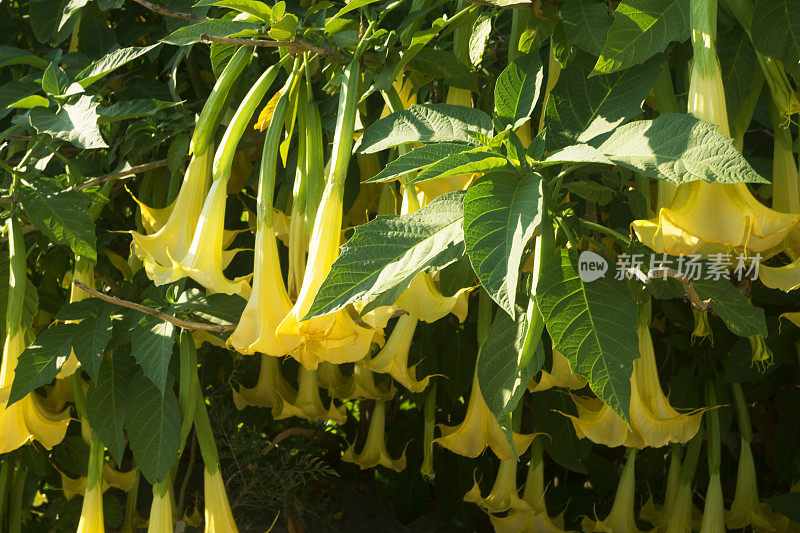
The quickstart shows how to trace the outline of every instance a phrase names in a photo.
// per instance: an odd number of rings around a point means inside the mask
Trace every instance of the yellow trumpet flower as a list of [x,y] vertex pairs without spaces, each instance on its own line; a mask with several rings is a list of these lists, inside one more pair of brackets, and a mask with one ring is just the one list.
[[97,483],[85,492],[82,509],[76,533],[105,533],[102,494],[103,496],[102,484]]
[[355,443],[350,445],[342,456],[342,461],[358,464],[362,470],[380,465],[398,472],[404,470],[406,466],[405,449],[399,459],[393,459],[390,455],[386,446],[385,431],[385,413],[386,407],[385,402],[376,401],[373,411],[365,444],[360,453],[356,453]]
[[325,362],[321,362],[317,368],[318,382],[320,387],[326,389],[330,397],[343,400],[352,398],[353,393],[355,389],[355,380],[352,374],[347,376],[343,374],[339,365]]
[[203,205],[203,200],[209,187],[214,149],[209,149],[199,156],[193,156],[186,170],[183,183],[173,206],[169,208],[169,214],[166,221],[161,222],[166,211],[154,212],[136,200],[142,206],[143,227],[157,230],[147,236],[134,231],[130,232],[133,239],[131,245],[132,252],[143,261],[148,277],[158,284],[168,283],[183,276],[175,277],[171,257],[182,257],[189,250]]
[[717,472],[710,475],[709,483],[707,492],[700,531],[702,533],[714,533],[726,531],[725,522],[725,512],[720,474]]
[[223,255],[224,223],[227,195],[226,189],[227,179],[219,178],[212,183],[198,219],[191,244],[183,256],[168,248],[167,253],[171,259],[173,272],[172,278],[163,282],[178,280],[187,275],[213,293],[237,294],[245,298],[250,296],[250,287],[245,277],[232,280],[227,279],[224,274]]
[[681,467],[681,463],[679,455],[680,450],[673,447],[671,453],[670,464],[668,469],[664,504],[658,507],[653,500],[652,493],[648,500],[642,507],[640,511],[640,517],[646,520],[661,529],[664,524],[668,522],[678,496],[679,484],[679,476]]
[[153,485],[153,498],[150,510],[147,533],[172,533],[174,524],[172,494],[169,486],[170,482],[166,480]]
[[518,495],[516,475],[518,463],[516,459],[501,460],[493,487],[487,496],[483,497],[478,483],[475,479],[473,486],[462,499],[466,502],[474,503],[489,513],[500,513],[510,509],[514,511],[533,511],[531,505]]
[[[433,441],[438,444],[457,454],[468,457],[478,457],[488,446],[500,460],[514,459],[515,455],[502,429],[485,402],[481,393],[476,372],[474,376],[466,414],[462,423],[456,426],[439,425],[442,436]],[[530,445],[535,435],[525,435],[514,432],[512,436],[517,454],[522,454]]]
[[734,500],[730,509],[726,512],[725,523],[729,529],[738,529],[750,526],[757,531],[776,531],[771,521],[771,512],[768,504],[761,502],[758,493],[755,467],[750,444],[743,436],[741,442],[741,450],[738,463],[737,481]]
[[586,386],[588,380],[584,377],[578,374],[573,373],[565,356],[555,349],[553,351],[551,372],[542,370],[538,381],[533,378],[529,381],[528,390],[532,392],[544,391],[556,387],[578,390]]
[[697,339],[709,338],[713,341],[713,333],[708,320],[708,314],[705,312],[692,309],[694,320],[694,328],[691,335],[693,343]]
[[322,419],[331,420],[342,425],[346,420],[346,412],[343,404],[335,408],[332,398],[327,410],[324,406],[320,396],[316,370],[310,370],[301,366],[298,370],[298,391],[290,396],[281,398],[280,412],[273,411],[274,418],[278,420],[294,416],[312,421]]
[[316,369],[322,360],[337,364],[358,361],[368,354],[376,330],[357,323],[349,307],[327,315],[304,320],[322,283],[339,254],[340,232],[342,217],[342,191],[336,190],[332,179],[327,185],[316,216],[309,248],[310,252],[302,287],[296,303],[277,328],[277,337],[287,344],[298,344],[290,354],[308,369]]
[[773,354],[771,349],[767,346],[763,335],[759,334],[754,336],[749,337],[750,346],[751,346],[752,358],[751,360],[753,364],[763,369],[772,364]]
[[208,468],[204,468],[205,528],[205,533],[237,533],[238,529],[233,517],[225,489],[225,485],[219,469],[212,473]]
[[244,311],[235,330],[228,339],[228,345],[240,353],[245,354],[261,353],[270,356],[283,356],[296,347],[299,342],[297,338],[287,337],[278,338],[275,330],[293,307],[284,284],[276,242],[272,226],[266,223],[261,223],[256,231],[253,288]]
[[261,356],[259,375],[256,385],[251,388],[241,387],[237,390],[233,389],[233,400],[237,409],[241,410],[248,406],[254,406],[281,410],[282,398],[291,397],[295,392],[283,377],[280,368],[280,362],[278,358],[269,356]]
[[583,531],[590,532],[617,533],[619,532],[636,533],[642,531],[637,528],[634,514],[635,494],[635,467],[636,451],[631,449],[619,483],[612,508],[608,516],[603,521],[596,517],[594,521],[585,516],[583,522]]
[[[102,467],[103,482],[102,483],[102,492],[105,492],[110,487],[117,488],[125,492],[129,492],[135,485],[139,475],[138,469],[134,468],[128,471],[119,471],[106,462]],[[71,478],[63,472],[57,469],[60,475],[62,487],[65,499],[69,500],[76,495],[84,494],[86,490],[87,480],[87,476],[80,476],[76,478]]]
[[388,340],[380,352],[364,363],[365,367],[375,372],[388,374],[402,385],[412,392],[421,392],[426,388],[432,376],[427,376],[421,380],[416,380],[416,366],[408,367],[408,360],[409,352],[416,328],[418,319],[410,315],[403,315],[398,320]]
[[406,290],[402,293],[396,302],[396,305],[406,311],[411,315],[425,322],[432,323],[452,312],[461,323],[465,320],[468,310],[468,300],[469,292],[474,288],[470,287],[461,289],[451,296],[444,296],[435,285],[430,275],[424,272],[417,275]]
[[350,399],[372,399],[382,401],[387,401],[394,397],[396,390],[391,380],[387,380],[388,384],[383,385],[376,383],[374,373],[368,368],[360,362],[353,366],[353,389],[350,395]]

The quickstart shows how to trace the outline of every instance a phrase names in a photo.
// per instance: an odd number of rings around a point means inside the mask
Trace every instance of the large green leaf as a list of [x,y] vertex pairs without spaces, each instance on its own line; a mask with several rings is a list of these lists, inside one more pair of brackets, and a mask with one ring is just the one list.
[[88,374],[92,380],[97,380],[103,354],[112,336],[112,324],[110,316],[106,314],[95,317],[89,317],[80,322],[73,339],[73,350],[82,367]]
[[141,372],[137,372],[129,385],[129,398],[126,415],[126,427],[131,447],[137,466],[147,481],[152,484],[164,479],[168,474],[178,455],[180,447],[180,414],[177,399],[170,387],[162,392]]
[[566,34],[570,41],[586,52],[596,57],[601,55],[607,35],[612,23],[606,3],[592,0],[566,0],[561,7],[561,16]]
[[742,107],[751,89],[754,79],[753,73],[760,68],[750,39],[739,24],[724,28],[720,28],[720,34],[718,40],[718,52],[721,69],[727,109],[730,123],[733,124],[736,116]]
[[106,107],[99,107],[97,111],[103,122],[107,122],[119,120],[124,120],[137,117],[154,115],[163,109],[174,106],[179,105],[179,102],[171,102],[146,98],[121,101]]
[[214,19],[185,26],[180,28],[161,40],[163,42],[175,45],[182,46],[199,42],[204,34],[214,37],[228,37],[247,30],[257,30],[263,26],[250,22],[218,19]]
[[418,170],[436,163],[451,155],[458,154],[472,148],[470,146],[460,143],[450,143],[442,142],[423,145],[410,151],[387,164],[379,173],[365,181],[367,183],[389,181],[397,179],[406,173]]
[[542,176],[532,172],[522,177],[514,171],[492,171],[479,179],[468,191],[464,200],[464,214],[463,225],[466,250],[474,270],[489,295],[511,316],[515,316],[515,305],[520,263],[523,251],[541,220],[542,200]]
[[422,48],[410,63],[410,67],[427,76],[434,78],[439,78],[444,79],[448,87],[455,87],[471,91],[478,91],[474,76],[463,63],[459,62],[455,55],[447,51],[428,48]]
[[537,49],[518,58],[506,67],[497,80],[494,91],[495,101],[495,116],[503,130],[510,125],[517,128],[528,119],[533,111],[539,96],[542,82],[544,75],[544,69]]
[[533,361],[523,362],[521,357],[527,326],[526,314],[520,309],[516,320],[505,313],[496,313],[487,338],[480,350],[477,363],[477,375],[481,393],[489,409],[498,421],[515,453],[512,435],[511,415],[525,391],[530,380],[540,369],[545,357],[540,342],[537,347],[537,354]]
[[652,88],[661,71],[661,65],[665,58],[661,55],[651,58],[645,63],[622,71],[604,75],[589,77],[594,63],[594,57],[582,51],[577,51],[562,71],[547,103],[546,114],[546,122],[548,133],[557,133],[580,142],[585,142],[601,134],[608,132],[641,114],[642,104]]
[[666,113],[652,120],[640,120],[619,127],[601,142],[597,140],[589,145],[574,145],[554,152],[546,158],[546,162],[582,162],[620,165],[650,177],[670,182],[676,185],[698,180],[716,183],[768,183],[750,165],[740,152],[736,150],[731,139],[721,134],[717,126],[687,114],[676,114]]
[[592,444],[588,439],[578,439],[572,421],[563,414],[578,415],[571,397],[561,391],[551,390],[536,392],[533,410],[534,432],[545,434],[543,445],[548,454],[560,465],[570,470],[581,473],[586,474],[587,469],[583,462],[591,454]]
[[76,80],[83,88],[87,87],[116,69],[160,46],[160,42],[153,45],[142,47],[131,47],[119,49],[112,52],[93,62],[76,76]]
[[463,213],[463,192],[455,192],[442,195],[420,210],[409,214],[397,216],[380,216],[369,222],[356,228],[352,238],[342,247],[340,256],[333,264],[329,273],[319,290],[305,319],[330,313],[340,309],[353,302],[366,302],[363,312],[394,303],[415,277],[421,272],[435,272],[460,258],[464,252],[463,232],[461,228]]
[[10,66],[22,64],[33,66],[40,69],[46,69],[50,63],[43,58],[26,50],[11,46],[0,46],[0,68]]
[[130,384],[137,371],[135,363],[131,357],[123,352],[117,352],[111,357],[106,357],[101,363],[98,377],[92,381],[86,395],[86,409],[89,422],[93,430],[97,431],[100,438],[117,462],[121,463],[125,447],[125,440],[123,430],[126,419],[129,400]]
[[742,337],[748,337],[760,334],[764,336],[768,334],[764,308],[754,306],[729,280],[722,278],[718,280],[701,279],[693,280],[692,285],[703,300],[712,299],[712,311],[721,318],[728,328],[735,334]]
[[131,348],[131,355],[142,368],[146,376],[164,393],[166,385],[170,360],[173,353],[174,339],[174,325],[152,316],[145,315],[136,325],[132,331]]
[[249,14],[254,16],[265,22],[269,22],[272,17],[272,11],[270,7],[260,0],[202,0],[195,3],[193,7],[210,6],[215,6],[233,9],[240,12]]
[[27,347],[19,357],[14,373],[14,381],[11,388],[9,399],[9,404],[15,403],[37,388],[50,383],[57,375],[61,367],[70,355],[72,347],[73,337],[77,324],[57,324],[42,331],[31,345]]
[[618,4],[614,14],[614,18],[601,54],[593,70],[597,73],[609,73],[629,68],[643,63],[654,55],[664,51],[671,41],[681,42],[688,39],[690,30],[689,11],[690,0],[624,0]]
[[20,183],[19,193],[23,208],[34,226],[57,243],[69,246],[76,254],[96,261],[96,241],[93,222],[89,213],[84,207],[85,201],[81,194],[70,189],[62,189],[58,180],[42,176],[32,184]]
[[43,108],[31,109],[29,116],[29,123],[39,134],[47,134],[59,139],[67,141],[82,149],[107,148],[108,146],[104,140],[97,125],[98,117],[97,109],[98,103],[92,101],[90,96],[81,96],[75,103],[64,105],[56,112]]
[[753,43],[756,49],[762,53],[782,61],[788,72],[792,75],[796,82],[800,84],[800,16],[800,0],[756,0],[751,29]]
[[469,133],[475,133],[488,137],[492,135],[492,122],[489,116],[480,110],[464,106],[445,104],[422,104],[409,106],[409,109],[396,112],[374,122],[364,131],[359,149],[360,153],[372,153],[406,143],[415,142],[433,143],[438,142],[461,142],[475,146],[478,142]]
[[567,358],[573,371],[586,377],[592,390],[620,416],[628,422],[631,390],[630,381],[633,369],[633,362],[639,355],[636,333],[637,321],[637,306],[630,293],[625,282],[613,279],[610,274],[586,283],[579,277],[577,252],[562,250],[560,255],[547,261],[541,273],[538,285],[537,301],[555,348]]
[[800,492],[790,492],[773,496],[765,500],[773,510],[784,515],[794,522],[800,521]]
[[496,152],[482,147],[468,149],[458,154],[453,154],[430,166],[415,176],[410,182],[416,183],[435,178],[452,176],[464,174],[482,173],[509,166],[508,159]]

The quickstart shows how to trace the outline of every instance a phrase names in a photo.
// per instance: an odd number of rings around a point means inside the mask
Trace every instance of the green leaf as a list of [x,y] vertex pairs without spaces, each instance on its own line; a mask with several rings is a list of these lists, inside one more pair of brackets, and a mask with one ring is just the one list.
[[372,153],[399,145],[411,142],[433,143],[438,142],[461,142],[474,146],[478,144],[475,139],[469,132],[477,133],[490,138],[493,132],[491,117],[479,110],[464,106],[445,104],[412,105],[409,109],[396,112],[376,121],[367,128],[362,136],[359,153]]
[[246,300],[238,295],[228,295],[220,293],[211,294],[206,296],[203,291],[193,288],[185,291],[172,306],[172,310],[190,313],[212,324],[226,325],[237,324],[246,306]]
[[116,9],[120,8],[124,4],[125,0],[97,0],[98,7],[102,10],[105,11],[112,9]]
[[521,353],[527,327],[527,317],[521,308],[515,320],[505,313],[496,313],[490,328],[488,337],[479,352],[476,370],[481,393],[489,409],[495,417],[503,430],[513,450],[516,454],[512,436],[511,415],[525,391],[530,380],[539,370],[544,360],[544,354],[540,343],[538,343],[536,359],[528,364],[522,364]]
[[769,183],[757,173],[734,146],[732,140],[720,133],[717,126],[686,114],[671,114],[667,113],[652,120],[643,120],[624,125],[615,130],[597,149],[614,163],[653,178],[661,179],[677,185],[701,179],[712,183]]
[[169,363],[173,353],[174,337],[174,325],[152,316],[145,315],[136,325],[132,331],[131,348],[131,354],[144,371],[144,375],[157,386],[160,392],[164,395],[167,381]]
[[63,95],[67,90],[69,83],[69,78],[65,71],[56,63],[52,62],[47,67],[42,76],[42,88],[47,94],[54,95]]
[[753,73],[760,69],[753,46],[749,38],[740,25],[736,24],[724,29],[720,27],[720,33],[718,45],[718,52],[721,69],[727,109],[730,123],[732,123],[745,102],[753,84]]
[[352,238],[341,248],[341,252],[319,290],[305,319],[330,313],[343,308],[352,302],[366,302],[363,312],[394,303],[420,272],[436,272],[457,260],[464,254],[464,242],[461,227],[463,212],[463,192],[455,192],[442,195],[420,210],[409,214],[397,216],[379,216],[366,224],[356,227]]
[[30,109],[38,107],[49,107],[50,101],[46,98],[39,95],[32,95],[25,98],[19,100],[8,105],[7,108],[15,108]]
[[49,65],[48,61],[41,57],[26,50],[10,46],[0,46],[0,68],[21,64],[33,66],[40,69],[46,69]]
[[97,109],[98,115],[106,121],[124,120],[136,117],[154,115],[163,109],[175,106],[180,104],[180,102],[171,102],[153,99],[134,99],[116,103],[106,107],[100,107]]
[[756,0],[751,28],[752,39],[754,47],[761,53],[782,61],[787,71],[792,75],[796,82],[800,84],[800,16],[800,0]]
[[71,189],[62,189],[59,182],[52,178],[41,176],[32,185],[22,182],[19,188],[19,195],[24,210],[35,227],[57,243],[69,246],[78,255],[96,262],[96,241],[93,222],[87,209],[83,208],[85,201],[81,194]]
[[88,0],[31,0],[28,6],[31,26],[35,36],[38,41],[55,45],[59,44],[67,38],[76,22],[79,10],[88,3]]
[[765,500],[773,510],[784,515],[794,522],[800,522],[800,492],[791,492],[789,493],[781,494],[768,498]]
[[330,20],[334,20],[350,12],[376,2],[379,0],[352,0],[344,7],[339,10]]
[[262,26],[256,23],[241,21],[215,19],[185,26],[180,28],[161,40],[161,42],[181,46],[195,43],[200,41],[203,33],[213,37],[229,37],[240,32],[248,30],[259,30]]
[[77,325],[73,324],[57,324],[42,331],[31,345],[27,347],[19,357],[14,373],[14,378],[9,397],[9,405],[17,402],[36,389],[52,382],[71,353],[73,338]]
[[371,183],[389,181],[400,178],[404,173],[415,171],[438,162],[451,155],[458,154],[470,149],[469,145],[458,143],[447,143],[444,142],[428,144],[418,147],[390,162],[379,173],[365,181],[365,183]]
[[47,134],[53,137],[70,142],[77,147],[82,149],[107,148],[108,146],[103,139],[97,124],[98,116],[97,111],[98,103],[92,102],[90,96],[82,96],[73,104],[66,104],[56,113],[47,109],[40,108],[32,109],[29,116],[29,123],[39,134]]
[[596,57],[601,55],[612,22],[608,12],[608,7],[605,3],[591,0],[566,0],[561,7],[561,16],[566,34],[570,41],[584,51]]
[[112,324],[110,316],[106,314],[98,317],[92,317],[84,319],[79,323],[74,335],[72,348],[83,369],[87,372],[92,380],[97,380],[103,354],[112,336]]
[[480,13],[472,26],[468,43],[469,59],[474,66],[478,66],[482,61],[492,30],[492,18],[493,14],[487,10]]
[[633,361],[639,356],[636,332],[637,324],[637,306],[624,282],[607,275],[590,282],[581,281],[577,271],[577,252],[562,250],[560,256],[547,260],[539,278],[537,300],[555,348],[568,358],[572,371],[587,377],[591,390],[627,422],[629,415]]
[[264,22],[269,22],[272,17],[272,9],[262,1],[258,0],[204,0],[195,3],[193,7],[210,6],[215,6],[232,9],[237,11],[255,16]]
[[18,80],[14,80],[0,86],[0,117],[5,116],[9,111],[6,109],[12,104],[37,93],[41,90],[41,84],[28,81]]
[[482,176],[468,191],[465,197],[463,226],[466,251],[475,272],[488,293],[511,317],[515,317],[515,306],[520,263],[523,251],[541,221],[542,199],[542,176],[532,172],[522,177],[511,171],[493,171]]
[[664,51],[671,41],[682,42],[689,38],[690,23],[689,18],[689,0],[622,0],[614,11],[614,18],[601,54],[594,69],[595,74],[616,72],[643,63],[654,55]]
[[515,128],[520,126],[530,117],[538,100],[544,74],[543,66],[538,51],[521,56],[506,67],[497,80],[494,91],[495,101],[495,115],[504,130],[509,124]]
[[429,77],[443,79],[448,86],[473,91],[477,91],[477,85],[474,76],[464,64],[458,61],[454,54],[447,51],[428,48],[423,48],[410,62],[410,67]]
[[416,183],[435,178],[480,172],[484,172],[509,166],[509,162],[505,157],[483,147],[479,147],[451,155],[438,162],[433,164],[413,178],[412,183]]
[[177,400],[171,388],[162,391],[141,372],[137,372],[131,382],[129,388],[129,399],[126,415],[126,426],[131,448],[137,466],[147,481],[153,484],[165,478],[178,456],[180,445],[180,414]]
[[546,114],[546,123],[549,134],[558,133],[579,142],[585,142],[599,135],[607,132],[641,114],[643,102],[651,90],[661,71],[661,66],[665,58],[661,55],[652,58],[645,63],[619,72],[589,78],[594,60],[593,56],[581,51],[577,51],[562,71],[547,103]]
[[153,45],[142,47],[131,47],[119,49],[112,52],[93,62],[76,76],[76,80],[84,89],[98,80],[120,67],[160,46],[160,42]]
[[564,186],[568,191],[588,201],[596,203],[601,206],[607,205],[611,200],[614,190],[594,181],[583,180],[565,183]]
[[739,336],[746,337],[760,334],[764,336],[768,334],[764,310],[760,307],[755,306],[728,280],[722,278],[718,280],[699,279],[691,281],[693,286],[702,300],[712,299],[712,311],[721,318],[731,332]]
[[585,474],[587,470],[583,462],[590,454],[593,445],[588,439],[579,439],[569,418],[561,413],[577,415],[577,411],[573,402],[569,396],[559,391],[551,390],[536,392],[533,410],[534,432],[545,434],[543,444],[544,448],[554,461],[566,469]]
[[89,423],[93,430],[97,431],[100,438],[117,462],[121,463],[125,448],[125,440],[123,430],[127,414],[129,401],[130,384],[137,372],[135,363],[131,357],[123,352],[117,352],[111,357],[106,357],[100,365],[99,374],[92,382],[86,394],[86,409]]

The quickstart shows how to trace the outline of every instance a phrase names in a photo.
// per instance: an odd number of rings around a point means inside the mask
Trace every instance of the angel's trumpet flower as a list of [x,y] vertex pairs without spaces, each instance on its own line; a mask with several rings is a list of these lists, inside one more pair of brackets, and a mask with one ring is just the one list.
[[738,472],[734,500],[730,509],[726,512],[725,523],[729,529],[739,529],[750,526],[759,531],[776,531],[770,520],[768,504],[761,502],[759,498],[754,461],[749,441],[742,436],[741,441],[741,450],[738,462]]
[[578,436],[588,438],[594,442],[611,447],[623,445],[630,447],[642,448],[647,446],[660,447],[670,442],[688,442],[699,430],[702,413],[681,414],[671,406],[660,385],[654,350],[648,324],[650,315],[648,305],[641,310],[637,333],[641,357],[634,360],[631,382],[630,419],[631,425],[629,429],[624,421],[609,406],[598,399],[585,399],[573,396],[578,412],[578,417],[571,416],[572,422]]
[[396,301],[396,305],[406,311],[412,316],[429,323],[434,322],[451,313],[455,315],[459,322],[463,322],[466,317],[468,309],[468,295],[472,287],[461,289],[452,296],[444,296],[435,285],[430,275],[426,273],[420,273]]
[[121,471],[114,468],[111,464],[104,462],[103,467],[103,480],[105,485],[117,488],[125,492],[131,491],[138,479],[139,473],[137,467],[127,471]]
[[650,522],[654,525],[660,528],[668,518],[671,513],[676,500],[679,487],[679,475],[681,468],[681,461],[680,459],[681,447],[675,444],[671,444],[670,462],[667,474],[667,478],[664,502],[662,506],[657,506],[653,500],[652,493],[648,500],[642,507],[640,511],[640,517]]
[[725,512],[720,474],[718,472],[710,475],[709,483],[707,492],[700,531],[702,533],[713,533],[726,531],[725,520]]
[[700,531],[704,533],[725,532],[725,512],[720,474],[721,462],[721,434],[719,416],[717,405],[717,399],[716,384],[710,380],[706,385],[706,403],[710,409],[708,413],[707,448],[709,479]]
[[753,364],[763,369],[771,365],[773,357],[772,350],[767,345],[763,335],[759,334],[758,335],[752,336],[748,338],[751,348],[752,356],[751,360]]
[[475,479],[473,486],[462,499],[466,502],[474,503],[489,513],[500,513],[510,509],[516,511],[529,511],[533,508],[523,499],[518,496],[516,475],[518,463],[516,459],[501,460],[493,487],[487,496],[483,497],[478,483]]
[[412,392],[421,392],[426,388],[432,376],[428,376],[420,380],[416,380],[416,367],[408,367],[408,358],[410,348],[416,328],[418,320],[410,315],[403,315],[398,320],[388,340],[379,353],[364,363],[364,366],[375,372],[388,374],[402,385]]
[[326,315],[305,319],[319,289],[339,254],[342,218],[344,183],[351,155],[358,97],[359,67],[357,56],[344,71],[334,142],[333,161],[330,174],[316,215],[309,247],[309,255],[301,290],[294,307],[277,328],[278,338],[288,337],[285,342],[300,342],[291,354],[306,368],[315,369],[322,360],[337,364],[358,361],[367,355],[376,330],[360,325],[354,318],[350,307]]
[[[679,186],[670,207],[661,208],[655,219],[634,221],[632,227],[640,241],[657,252],[671,255],[725,253],[735,250],[763,253],[778,246],[800,222],[800,215],[780,213],[761,204],[750,192],[746,184],[711,184],[700,180]],[[694,52],[689,93],[689,112],[699,118],[718,125],[721,133],[730,137],[722,76],[714,44],[715,20],[693,26],[692,40]]]
[[382,401],[387,401],[395,396],[396,390],[392,381],[387,379],[387,383],[377,383],[373,372],[359,361],[353,368],[353,389],[351,393],[350,399],[372,399]]
[[331,420],[341,425],[347,420],[344,405],[336,407],[332,399],[327,410],[324,406],[320,396],[316,370],[309,370],[301,366],[298,370],[298,392],[290,397],[282,397],[282,403],[279,414],[273,411],[275,418],[280,419],[296,416],[312,421],[322,419]]
[[583,522],[583,530],[587,532],[619,533],[617,532],[638,533],[642,531],[637,528],[634,512],[635,496],[635,469],[636,449],[631,449],[628,453],[628,458],[619,483],[612,508],[608,516],[603,520],[596,518],[594,521],[585,516]]
[[[173,264],[170,257],[181,257],[186,254],[191,244],[211,178],[213,150],[208,149],[202,155],[192,157],[184,176],[184,180],[177,197],[166,221],[154,232],[146,236],[134,231],[130,232],[133,239],[131,245],[132,252],[142,261],[149,278],[159,285],[179,279],[173,271]],[[148,225],[153,229],[161,223],[156,216],[152,215],[153,221]],[[143,205],[142,211],[148,213]],[[147,230],[148,224],[143,224]]]
[[[489,409],[481,393],[476,372],[473,377],[472,388],[465,417],[461,424],[454,426],[439,425],[442,436],[433,441],[438,444],[457,454],[468,457],[476,457],[482,453],[488,445],[500,460],[506,460],[515,458],[515,454],[498,422]],[[533,441],[534,435],[525,435],[513,432],[514,444],[517,454],[522,454]]]
[[586,378],[578,374],[573,373],[565,356],[556,350],[553,350],[551,371],[549,372],[542,370],[538,381],[532,378],[527,388],[532,392],[536,392],[548,390],[555,387],[566,388],[572,390],[579,390],[586,386],[588,382]]
[[205,509],[204,515],[205,521],[205,533],[234,533],[238,531],[236,524],[233,517],[225,489],[225,485],[219,468],[215,469],[212,473],[208,468],[204,468],[204,487]]
[[351,399],[355,388],[355,380],[353,375],[347,375],[343,374],[339,365],[325,362],[321,362],[318,367],[317,372],[319,386],[327,390],[328,394],[331,398],[342,399]]
[[362,470],[380,465],[398,472],[404,470],[406,466],[405,449],[402,453],[400,458],[394,460],[390,455],[386,445],[385,430],[386,404],[382,401],[376,401],[372,414],[366,440],[361,452],[356,453],[355,443],[351,444],[344,453],[342,457],[342,461],[358,464]]
[[281,372],[279,358],[261,355],[259,375],[256,385],[250,389],[242,387],[233,391],[233,398],[236,408],[241,410],[248,406],[254,406],[281,410],[282,398],[292,397],[294,391],[284,378]]
[[489,515],[496,533],[564,533],[563,525],[563,511],[560,516],[550,517],[547,511],[545,499],[544,470],[542,446],[541,442],[537,440],[531,446],[532,451],[522,499],[528,505],[529,509],[512,510],[504,517]]
[[693,309],[694,324],[694,328],[691,335],[693,342],[696,339],[710,338],[713,342],[713,333],[708,320],[708,315],[706,312]]
[[76,533],[100,533],[105,532],[103,512],[103,477],[104,449],[102,443],[94,432],[91,439],[86,485],[81,515]]
[[170,488],[169,477],[165,480],[157,483],[153,486],[153,498],[150,510],[147,533],[172,533],[174,524],[172,496]]
[[358,195],[348,211],[343,218],[345,226],[357,226],[366,223],[369,219],[369,214],[376,211],[382,187],[380,183],[363,183],[382,171],[382,166],[377,152],[369,154],[357,154],[356,159],[359,169],[361,183]]
[[[73,275],[73,281],[78,281],[83,283],[91,288],[95,288],[94,271],[93,265],[85,257],[76,257]],[[70,355],[61,367],[61,368],[56,378],[64,379],[70,376],[76,371],[80,364],[73,350],[72,349]],[[70,301],[71,303],[83,300],[89,296],[88,293],[71,283],[70,288]]]

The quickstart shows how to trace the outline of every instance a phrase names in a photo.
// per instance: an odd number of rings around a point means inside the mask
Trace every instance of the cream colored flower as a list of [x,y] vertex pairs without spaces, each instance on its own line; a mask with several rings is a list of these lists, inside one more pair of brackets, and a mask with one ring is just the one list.
[[224,482],[218,467],[212,474],[207,468],[204,471],[204,486],[205,510],[204,514],[205,522],[205,533],[237,533],[238,529],[233,517],[226,492]]
[[584,516],[583,526],[584,532],[620,533],[618,532],[635,533],[640,532],[636,524],[634,512],[635,498],[635,451],[631,450],[620,480],[612,508],[608,516],[602,520],[596,517],[594,521]]
[[555,349],[553,351],[551,372],[542,370],[538,381],[532,378],[528,386],[528,390],[532,392],[544,391],[556,387],[574,390],[582,389],[589,382],[586,378],[578,374],[573,373],[565,356]]
[[355,444],[351,444],[344,453],[342,457],[342,461],[358,464],[362,470],[380,465],[399,472],[405,469],[406,465],[405,450],[398,459],[393,459],[390,455],[386,446],[385,431],[385,402],[376,401],[373,411],[365,444],[360,453],[356,453]]
[[298,391],[287,397],[282,396],[279,409],[273,409],[273,415],[276,420],[287,418],[294,416],[312,421],[321,419],[330,420],[342,425],[346,420],[346,412],[343,404],[335,408],[332,398],[326,410],[320,396],[316,370],[309,370],[301,366],[298,370]]
[[409,352],[418,321],[419,320],[410,315],[403,315],[398,320],[388,340],[381,350],[369,360],[364,362],[364,366],[375,372],[388,374],[411,392],[421,392],[426,388],[432,376],[428,376],[420,380],[416,380],[416,367],[408,367],[408,360]]
[[473,486],[462,499],[466,502],[474,503],[489,513],[501,513],[508,510],[517,511],[533,511],[532,506],[518,495],[516,475],[518,463],[516,459],[509,459],[500,462],[496,478],[490,493],[485,498],[481,493],[480,487],[476,479]]
[[283,377],[280,368],[280,361],[277,357],[261,356],[259,376],[256,385],[251,388],[241,387],[233,390],[233,398],[236,408],[241,410],[248,406],[255,406],[276,409],[279,413],[282,408],[282,398],[291,397],[295,392]]

